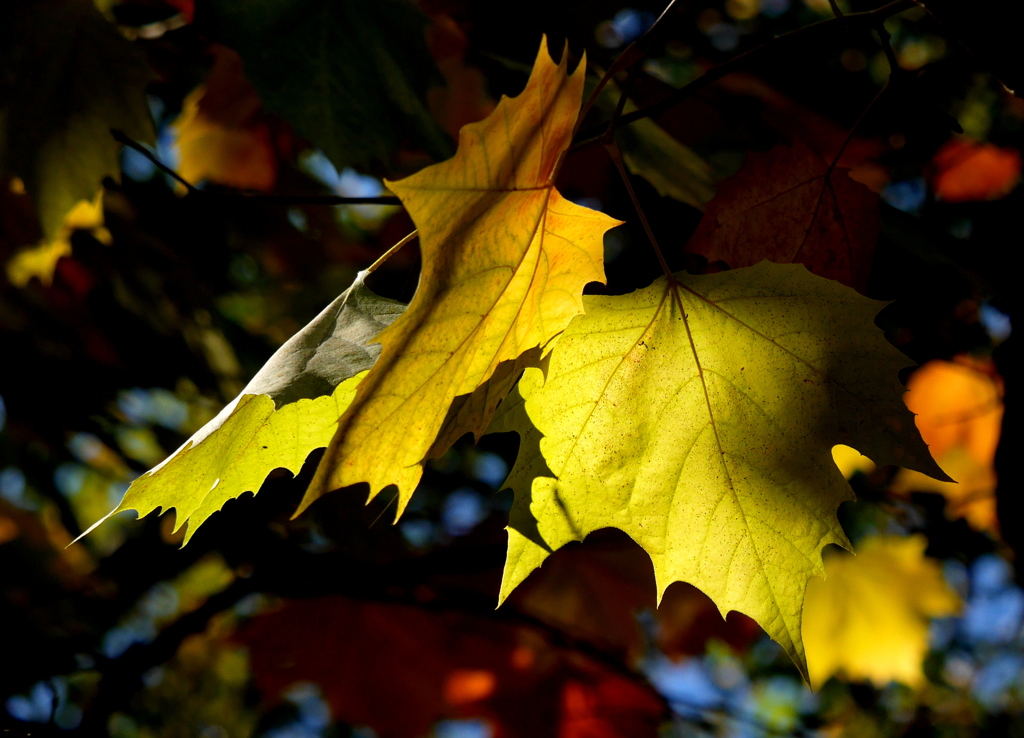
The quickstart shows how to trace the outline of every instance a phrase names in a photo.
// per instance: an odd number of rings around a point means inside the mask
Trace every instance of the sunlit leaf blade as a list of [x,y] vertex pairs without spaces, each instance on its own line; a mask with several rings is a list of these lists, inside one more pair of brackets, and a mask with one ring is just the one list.
[[205,520],[229,501],[248,491],[257,492],[268,474],[279,467],[297,473],[310,452],[327,445],[335,431],[337,421],[352,401],[356,388],[380,352],[380,346],[371,342],[379,331],[395,320],[405,308],[402,304],[375,295],[366,288],[361,274],[351,287],[280,348],[238,396],[165,461],[135,481],[112,514],[133,508],[143,517],[158,508],[175,508],[178,529],[187,521],[186,543]]
[[665,278],[624,297],[585,297],[586,314],[574,320],[552,349],[548,370],[528,369],[518,387],[526,403],[501,415],[493,430],[521,429],[522,446],[510,480],[516,495],[510,522],[510,543],[501,596],[506,597],[552,550],[602,527],[616,527],[628,533],[653,559],[659,597],[674,580],[692,583],[711,597],[723,613],[736,609],[757,621],[806,670],[800,634],[802,606],[807,579],[824,573],[819,552],[827,544],[849,545],[835,515],[838,505],[854,496],[832,459],[832,446],[842,442],[881,462],[908,465],[941,477],[902,402],[897,374],[908,362],[872,323],[881,304],[831,281],[812,276],[802,266],[763,264],[709,276],[676,275],[677,289]]
[[[422,473],[422,464],[429,455],[443,451],[433,445],[456,397],[472,394],[504,363],[546,343],[583,311],[582,288],[589,282],[603,282],[603,234],[618,221],[567,201],[554,188],[554,177],[568,144],[580,105],[585,64],[567,77],[567,60],[556,66],[544,43],[525,91],[514,99],[503,99],[488,119],[462,128],[457,156],[389,186],[402,200],[418,227],[424,264],[419,287],[406,313],[379,337],[384,351],[342,420],[300,510],[331,489],[368,481],[371,497],[390,484],[399,487],[398,514],[404,509]],[[494,405],[468,419],[467,427],[445,429],[452,439],[466,432],[483,433]]]
[[140,50],[125,38],[86,0],[33,0],[6,7],[0,29],[0,175],[19,176],[36,206],[46,240],[57,237],[66,214],[82,200],[92,201],[104,177],[119,177],[118,157],[121,146],[111,137],[111,129],[119,129],[134,139],[149,142],[155,137],[144,89],[154,76]]
[[810,682],[814,688],[819,688],[834,674],[853,680],[869,679],[881,688],[894,679],[913,687],[921,687],[925,680],[922,664],[928,649],[930,618],[955,615],[960,611],[960,599],[944,580],[940,563],[923,556],[928,540],[921,535],[906,537],[884,536],[865,539],[858,544],[855,556],[837,552],[825,558],[826,580],[815,579],[809,583],[804,611],[803,634],[806,643]]

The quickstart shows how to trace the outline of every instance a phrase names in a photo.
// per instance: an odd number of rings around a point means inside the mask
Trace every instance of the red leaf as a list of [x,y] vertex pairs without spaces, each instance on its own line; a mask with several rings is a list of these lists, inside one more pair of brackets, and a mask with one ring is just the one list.
[[1004,197],[1014,189],[1019,181],[1021,168],[1021,156],[1018,150],[1001,148],[989,143],[982,143],[963,138],[953,138],[943,145],[935,155],[932,163],[935,170],[932,179],[932,186],[937,198],[949,202],[960,202],[994,200]]
[[255,684],[271,706],[296,682],[307,681],[319,685],[335,719],[354,725],[368,725],[382,738],[427,735],[435,722],[446,719],[483,718],[491,724],[495,738],[531,738],[545,735],[572,738],[654,738],[664,715],[664,704],[650,686],[633,677],[625,665],[620,673],[579,653],[553,646],[538,629],[455,611],[437,611],[406,605],[356,601],[336,596],[287,602],[278,610],[257,616],[235,636],[248,647]]
[[753,265],[765,259],[778,263],[802,263],[812,272],[864,291],[879,232],[878,196],[863,185],[850,178],[848,169],[836,168],[829,173],[828,163],[801,142],[790,147],[778,146],[767,152],[749,154],[739,172],[720,186],[718,194],[710,203],[687,249],[714,261],[721,260],[735,268]]

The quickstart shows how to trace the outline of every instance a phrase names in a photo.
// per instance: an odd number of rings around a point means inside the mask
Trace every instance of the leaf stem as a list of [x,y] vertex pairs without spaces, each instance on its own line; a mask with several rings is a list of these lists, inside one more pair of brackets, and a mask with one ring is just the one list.
[[607,141],[605,147],[618,171],[653,249],[660,265],[664,273],[671,283],[675,281],[673,274],[665,258],[632,186],[620,151],[614,141]]
[[414,230],[391,247],[373,262],[367,269],[362,272],[364,276],[372,273],[397,251],[418,236],[418,231]]
[[343,205],[362,204],[385,205],[401,205],[400,199],[394,196],[362,197],[350,197],[330,195],[287,195],[239,192],[214,191],[199,189],[162,161],[145,146],[129,137],[121,131],[112,128],[111,133],[115,140],[141,154],[160,170],[185,187],[188,194],[223,198],[248,199],[287,205]]
[[616,108],[607,126],[607,129],[602,137],[602,141],[605,145],[614,141],[614,135],[617,123],[623,112],[626,103],[640,69],[640,65],[634,65],[629,69],[627,78],[621,90]]

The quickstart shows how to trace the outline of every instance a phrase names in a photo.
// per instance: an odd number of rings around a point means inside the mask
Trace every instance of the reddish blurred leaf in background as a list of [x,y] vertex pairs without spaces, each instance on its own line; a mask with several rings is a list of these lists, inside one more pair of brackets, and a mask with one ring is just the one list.
[[219,44],[211,44],[209,50],[213,58],[213,65],[204,85],[197,88],[185,98],[181,114],[173,125],[180,158],[178,170],[182,177],[193,184],[205,180],[236,188],[269,191],[277,178],[277,156],[273,148],[271,132],[257,94],[243,74],[242,63],[237,53]]
[[716,639],[742,650],[761,635],[761,629],[746,616],[734,612],[725,620],[713,602],[696,588],[684,583],[676,583],[668,589],[660,604],[656,603],[654,575],[650,557],[635,543],[619,531],[605,530],[591,535],[584,542],[559,549],[510,596],[509,604],[572,635],[622,652],[626,662],[633,662],[641,656],[645,643],[636,615],[644,610],[656,610],[658,647],[672,658],[703,653],[709,640]]
[[704,256],[710,261],[724,260],[731,268],[750,266],[764,259],[779,263],[801,263],[814,273],[864,291],[879,232],[879,197],[866,187],[850,178],[848,169],[836,167],[830,171],[828,162],[800,141],[791,146],[778,146],[765,153],[750,153],[738,173],[721,184],[686,249]]
[[450,15],[438,14],[431,18],[432,22],[427,31],[428,48],[446,82],[445,87],[433,87],[427,91],[427,101],[431,112],[453,139],[458,140],[458,132],[463,126],[483,119],[493,111],[496,102],[487,93],[487,81],[480,69],[465,63],[465,57],[469,42],[465,33]]
[[459,611],[435,611],[410,605],[354,600],[336,596],[286,602],[280,609],[258,616],[239,632],[238,639],[249,647],[256,686],[271,705],[298,681],[319,684],[335,718],[352,725],[369,725],[382,738],[425,735],[438,720],[482,718],[491,723],[495,738],[557,735],[561,738],[654,737],[664,714],[664,703],[648,685],[628,672],[614,670],[594,659],[551,645],[537,629]]
[[1016,187],[1020,179],[1021,157],[1019,150],[999,147],[993,144],[959,137],[950,139],[938,150],[933,159],[932,189],[938,199],[953,203],[975,201],[995,200],[1006,196]]
[[893,492],[903,494],[915,491],[937,492],[947,498],[947,513],[950,518],[964,517],[975,529],[989,531],[998,536],[999,527],[996,515],[996,478],[994,459],[1000,436],[1003,416],[1003,384],[990,360],[981,360],[968,356],[959,356],[953,361],[932,361],[919,368],[910,378],[905,401],[910,410],[916,414],[915,422],[936,461],[956,482],[940,482],[910,470],[900,469],[892,485]]

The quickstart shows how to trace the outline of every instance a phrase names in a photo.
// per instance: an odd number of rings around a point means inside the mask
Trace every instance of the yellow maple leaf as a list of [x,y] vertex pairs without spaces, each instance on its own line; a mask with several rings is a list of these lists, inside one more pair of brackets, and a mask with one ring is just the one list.
[[[557,66],[548,54],[544,40],[525,90],[517,98],[503,98],[489,118],[462,128],[457,156],[388,186],[403,201],[419,230],[424,267],[419,287],[406,313],[377,338],[384,348],[376,365],[360,386],[298,511],[331,489],[368,481],[371,497],[390,484],[399,486],[398,515],[404,509],[420,476],[425,458],[444,449],[431,448],[456,397],[472,393],[493,375],[497,366],[549,341],[583,311],[582,288],[589,282],[603,282],[603,233],[620,222],[566,200],[554,189],[554,180],[571,137],[580,106],[586,63],[569,76],[565,57]],[[483,403],[483,411],[465,419],[458,434],[485,431],[493,405]]]
[[188,522],[185,544],[200,526],[227,502],[251,491],[255,495],[270,472],[281,467],[297,474],[311,451],[326,446],[334,433],[336,419],[343,414],[379,351],[371,339],[402,312],[404,305],[372,294],[365,286],[362,275],[312,321],[279,348],[241,393],[171,455],[132,483],[118,506],[81,535],[86,536],[118,511],[136,510],[141,518],[156,510],[176,510],[175,532]]
[[960,599],[943,579],[939,563],[924,556],[927,541],[922,535],[908,537],[882,536],[864,539],[857,547],[857,556],[837,552],[825,558],[826,580],[814,579],[809,583],[803,612],[803,635],[812,687],[819,688],[831,675],[841,675],[850,680],[869,680],[882,687],[895,680],[916,688],[924,683],[922,661],[928,649],[929,618],[955,615],[960,609]]
[[8,279],[14,286],[25,287],[33,277],[37,277],[45,285],[49,286],[52,282],[56,265],[60,258],[72,255],[71,237],[75,230],[87,230],[98,240],[107,245],[112,244],[112,236],[104,225],[101,189],[92,201],[81,200],[66,214],[60,228],[53,238],[40,241],[37,245],[19,251],[10,258],[6,266]]
[[872,323],[881,305],[833,281],[813,276],[802,266],[766,263],[703,277],[679,273],[628,295],[585,297],[586,314],[574,320],[549,352],[547,369],[527,368],[506,410],[499,410],[491,431],[517,430],[521,436],[519,456],[506,484],[515,491],[509,526],[509,547],[500,596],[503,600],[554,551],[606,526],[623,530],[651,556],[659,598],[675,580],[694,584],[714,601],[723,615],[734,609],[753,618],[783,647],[806,675],[800,623],[807,581],[824,573],[819,551],[828,544],[848,545],[835,511],[854,495],[834,462],[832,448],[839,443],[856,448],[882,463],[902,463],[942,477],[914,429],[896,376],[907,361]]
[[875,463],[855,449],[841,444],[833,447],[832,452],[833,459],[843,476],[849,480],[858,472],[868,474],[872,472],[876,467]]

